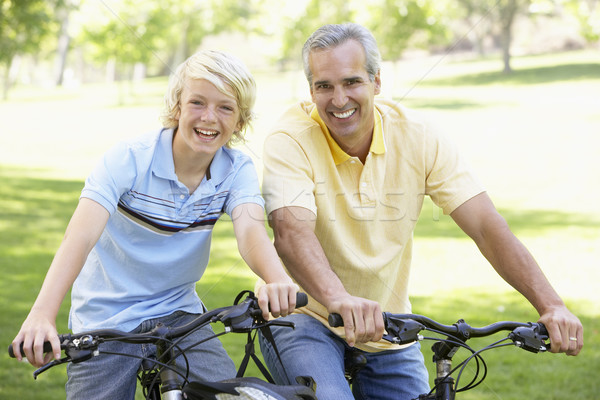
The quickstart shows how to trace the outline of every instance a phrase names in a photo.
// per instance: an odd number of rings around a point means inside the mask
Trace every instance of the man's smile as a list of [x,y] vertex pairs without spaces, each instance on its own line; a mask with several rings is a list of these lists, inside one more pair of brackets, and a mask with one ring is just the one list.
[[350,109],[344,112],[331,112],[331,114],[335,117],[339,119],[346,119],[350,117],[356,112],[356,108],[352,108],[354,109]]

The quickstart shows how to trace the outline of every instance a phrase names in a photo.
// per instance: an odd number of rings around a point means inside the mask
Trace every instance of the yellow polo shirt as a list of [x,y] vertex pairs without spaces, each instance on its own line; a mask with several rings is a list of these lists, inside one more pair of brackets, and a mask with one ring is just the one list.
[[[379,302],[382,310],[398,313],[411,313],[411,306],[408,294],[413,232],[421,210],[424,196],[428,195],[447,214],[484,190],[459,156],[454,146],[423,122],[412,117],[410,111],[391,101],[375,99],[375,127],[370,151],[364,164],[357,158],[346,154],[333,139],[312,103],[307,102],[299,103],[287,110],[265,141],[263,189],[268,214],[277,209],[289,206],[305,207],[317,216],[315,232],[333,269],[350,294]],[[313,316],[327,325],[327,309],[310,297],[309,305],[297,311]],[[395,347],[383,341],[356,346],[368,352]],[[343,328],[332,329],[339,335],[343,336]]]

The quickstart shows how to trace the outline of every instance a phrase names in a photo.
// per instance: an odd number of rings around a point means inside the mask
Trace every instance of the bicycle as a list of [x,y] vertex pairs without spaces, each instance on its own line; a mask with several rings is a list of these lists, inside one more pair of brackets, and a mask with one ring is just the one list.
[[[386,334],[382,337],[391,343],[403,345],[425,340],[431,340],[435,342],[432,346],[433,360],[436,365],[436,376],[433,387],[429,393],[421,394],[416,400],[454,400],[457,393],[472,389],[482,383],[487,375],[487,366],[480,353],[495,348],[513,345],[533,353],[544,352],[548,349],[548,332],[542,323],[502,321],[478,328],[471,326],[461,319],[452,325],[445,325],[427,317],[416,314],[395,314],[384,311],[383,316]],[[509,331],[508,336],[478,350],[472,348],[465,343],[469,338],[490,336],[501,331]],[[459,381],[467,364],[473,360],[477,361],[475,375],[469,383],[459,388]],[[346,376],[350,384],[366,360],[359,359],[347,364]],[[453,368],[451,360],[460,348],[464,348],[471,352],[470,356]],[[343,326],[342,317],[338,314],[330,314],[328,319],[331,327]],[[426,337],[420,334],[423,329],[447,337]],[[451,375],[458,371],[456,381]],[[349,370],[347,365],[352,365],[353,369]],[[513,343],[502,343],[510,340]]]
[[[293,328],[295,324],[275,319],[268,321],[264,320],[256,298],[251,291],[242,291],[236,298],[233,305],[222,307],[207,311],[188,324],[177,327],[168,327],[160,323],[153,329],[144,333],[131,333],[108,329],[103,329],[73,334],[63,334],[58,337],[66,357],[50,362],[33,372],[34,378],[56,365],[83,362],[102,354],[99,344],[109,341],[119,341],[138,344],[153,343],[157,346],[156,358],[151,359],[140,357],[144,361],[138,373],[138,379],[142,387],[144,397],[149,400],[165,399],[169,400],[232,399],[285,399],[308,400],[316,399],[314,381],[309,377],[298,377],[296,385],[276,385],[267,370],[254,353],[254,341],[259,330],[269,337],[269,327],[275,325]],[[192,382],[188,381],[189,367],[185,358],[185,352],[192,347],[231,332],[248,334],[248,341],[245,348],[245,355],[235,378],[217,382]],[[190,333],[207,325],[218,322],[224,325],[225,330],[182,350],[177,342]],[[267,381],[252,377],[243,377],[250,358],[254,361]],[[175,359],[182,355],[186,363],[183,374],[175,369]],[[301,307],[307,304],[307,297],[305,293],[297,293],[296,307]],[[44,352],[51,351],[50,342],[45,342]],[[15,357],[11,345],[8,349],[9,356]],[[124,356],[133,356],[126,354],[118,354]]]

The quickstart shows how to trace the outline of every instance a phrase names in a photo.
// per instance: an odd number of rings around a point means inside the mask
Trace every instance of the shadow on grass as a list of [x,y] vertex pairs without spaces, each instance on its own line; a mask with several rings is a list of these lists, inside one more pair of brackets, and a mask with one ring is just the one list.
[[[499,208],[499,213],[505,218],[511,229],[518,236],[524,234],[540,235],[548,231],[564,229],[574,227],[586,229],[587,228],[600,228],[600,221],[586,214],[573,213],[551,210],[529,210],[505,209]],[[454,222],[450,216],[444,215],[429,201],[425,203],[417,224],[415,232],[415,237],[438,238],[462,238],[466,237],[464,233]]]
[[493,104],[488,102],[484,103],[474,102],[469,100],[440,98],[420,98],[410,97],[404,98],[394,97],[394,100],[410,108],[421,109],[426,108],[430,108],[442,110],[458,110],[493,107]]
[[600,63],[575,63],[569,64],[529,68],[515,68],[512,73],[506,74],[500,71],[494,71],[454,76],[449,78],[434,79],[421,81],[419,85],[426,86],[478,86],[500,84],[523,85],[552,83],[566,81],[570,82],[575,81],[595,79],[600,79]]

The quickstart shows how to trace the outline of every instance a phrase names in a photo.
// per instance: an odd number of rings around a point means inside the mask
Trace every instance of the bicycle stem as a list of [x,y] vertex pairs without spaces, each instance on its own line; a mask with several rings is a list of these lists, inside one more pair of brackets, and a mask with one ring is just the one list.
[[159,341],[157,344],[157,355],[160,355],[160,359],[164,357],[165,353],[167,353],[168,367],[162,367],[159,374],[161,383],[161,390],[162,399],[167,400],[183,400],[181,388],[178,378],[178,374],[174,371],[175,365],[175,352],[173,347],[168,348],[168,344],[163,341]]

